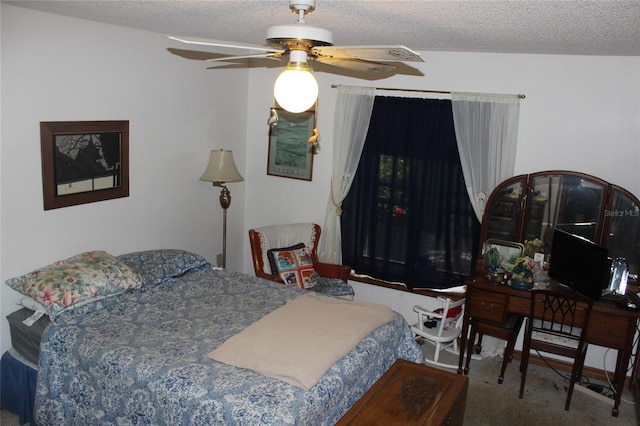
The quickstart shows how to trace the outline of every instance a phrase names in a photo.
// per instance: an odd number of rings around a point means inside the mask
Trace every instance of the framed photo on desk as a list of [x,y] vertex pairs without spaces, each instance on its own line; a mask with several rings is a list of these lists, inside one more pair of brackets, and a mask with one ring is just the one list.
[[496,261],[492,259],[492,256],[487,256],[491,252],[496,252],[499,257],[499,264],[509,270],[512,268],[518,258],[522,256],[524,252],[524,245],[520,243],[509,241],[494,239],[489,239],[485,242],[484,249],[484,255],[483,266],[487,268]]

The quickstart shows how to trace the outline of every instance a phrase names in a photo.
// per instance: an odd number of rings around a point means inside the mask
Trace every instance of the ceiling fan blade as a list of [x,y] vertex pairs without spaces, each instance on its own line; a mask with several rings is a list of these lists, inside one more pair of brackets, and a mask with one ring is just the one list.
[[314,59],[319,62],[329,65],[347,69],[360,72],[378,73],[382,74],[392,72],[397,68],[392,64],[379,63],[357,59],[345,58],[338,58],[316,57]]
[[244,55],[230,56],[226,56],[215,58],[211,58],[204,60],[207,62],[212,62],[231,61],[240,59],[244,59],[251,58],[249,59],[258,58],[279,58],[282,54],[279,52],[275,52],[271,53],[266,53],[252,54]]
[[252,51],[267,52],[276,53],[280,52],[280,53],[284,52],[284,49],[275,48],[266,46],[256,45],[247,43],[224,41],[193,37],[187,37],[168,35],[167,38],[184,43],[190,44],[228,48],[237,49],[242,49]]
[[402,61],[425,62],[419,53],[401,45],[392,45],[390,46],[322,46],[312,48],[312,53],[320,57],[345,58],[352,58],[366,60],[379,60]]

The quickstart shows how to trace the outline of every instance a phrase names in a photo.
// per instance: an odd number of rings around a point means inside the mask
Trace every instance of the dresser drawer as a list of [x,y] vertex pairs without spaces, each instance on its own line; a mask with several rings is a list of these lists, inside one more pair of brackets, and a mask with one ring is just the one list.
[[635,321],[629,317],[618,316],[603,312],[592,310],[587,333],[587,339],[589,343],[611,348],[622,349],[627,343],[627,338],[629,327],[635,327]]
[[508,297],[507,295],[483,290],[473,289],[469,298],[467,298],[465,308],[469,316],[496,322],[505,322],[507,317],[507,303]]
[[508,312],[513,313],[523,316],[528,316],[530,309],[530,298],[524,298],[520,297],[510,296],[508,304]]

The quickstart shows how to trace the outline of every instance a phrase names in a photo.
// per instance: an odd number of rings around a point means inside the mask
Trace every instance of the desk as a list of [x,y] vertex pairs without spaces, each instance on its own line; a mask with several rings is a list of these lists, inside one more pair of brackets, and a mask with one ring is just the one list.
[[[466,302],[460,351],[458,374],[463,374],[463,361],[468,343],[467,338],[470,318],[475,317],[497,322],[505,322],[508,312],[524,316],[528,315],[530,304],[530,295],[528,291],[518,290],[506,285],[490,284],[483,273],[478,273],[467,280]],[[592,344],[618,350],[615,374],[613,384],[617,390],[623,389],[632,350],[637,321],[640,316],[640,312],[632,312],[617,307],[614,303],[605,301],[594,302],[587,331],[587,341]],[[618,416],[621,396],[621,391],[617,391],[612,412],[612,416]]]

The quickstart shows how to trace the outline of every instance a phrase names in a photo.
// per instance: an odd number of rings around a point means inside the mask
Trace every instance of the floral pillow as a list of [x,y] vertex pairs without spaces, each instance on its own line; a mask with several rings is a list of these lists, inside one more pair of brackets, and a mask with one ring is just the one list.
[[165,281],[171,278],[180,276],[193,269],[203,266],[210,266],[209,262],[198,254],[178,249],[157,249],[130,253],[119,255],[118,259],[130,266],[141,275],[143,285],[154,285]]
[[311,289],[317,285],[318,275],[313,267],[313,263],[309,249],[302,243],[286,248],[269,249],[267,253],[271,268],[272,274],[277,275],[287,284],[299,286],[304,289]]
[[13,289],[41,304],[52,320],[65,309],[118,294],[128,290],[138,288],[141,283],[140,276],[130,267],[107,252],[101,251],[92,251],[83,253],[38,269],[19,277],[9,279],[5,282]]

